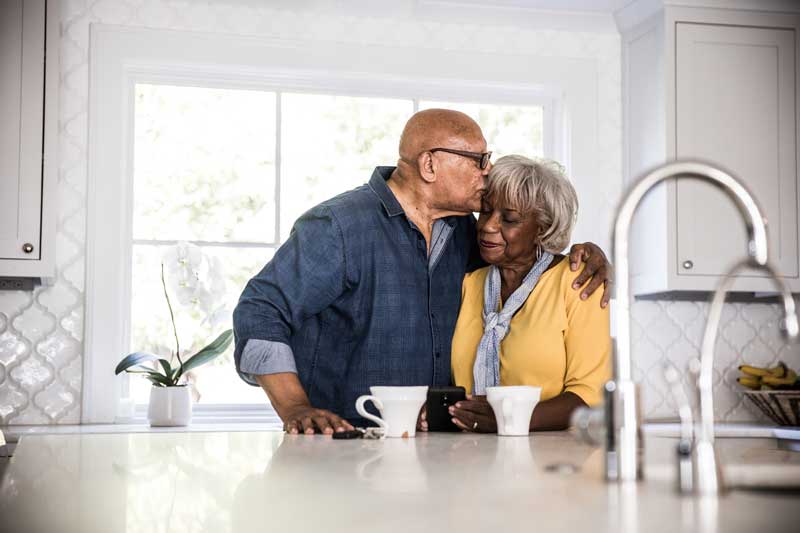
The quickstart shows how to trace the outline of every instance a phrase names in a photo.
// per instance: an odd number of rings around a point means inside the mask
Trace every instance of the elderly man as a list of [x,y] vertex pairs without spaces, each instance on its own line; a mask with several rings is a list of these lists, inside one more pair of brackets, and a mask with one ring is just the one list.
[[[250,384],[262,386],[289,433],[339,432],[364,422],[355,411],[355,400],[373,385],[450,385],[451,340],[458,315],[464,274],[482,265],[477,251],[474,212],[479,211],[490,163],[485,140],[478,124],[465,114],[450,110],[434,109],[418,112],[406,124],[400,140],[398,167],[377,167],[368,183],[313,207],[296,222],[290,237],[259,274],[249,281],[234,312],[235,354],[238,374]],[[574,245],[569,256],[574,270],[582,259],[588,264],[574,282],[576,289],[592,276],[592,280],[583,290],[586,296],[610,279],[610,268],[601,250],[593,244]]]

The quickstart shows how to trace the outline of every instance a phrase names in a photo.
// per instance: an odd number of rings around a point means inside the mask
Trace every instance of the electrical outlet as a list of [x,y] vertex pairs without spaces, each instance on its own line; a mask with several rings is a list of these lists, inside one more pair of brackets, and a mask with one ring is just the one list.
[[34,278],[22,278],[0,277],[0,290],[17,290],[30,291],[34,289]]

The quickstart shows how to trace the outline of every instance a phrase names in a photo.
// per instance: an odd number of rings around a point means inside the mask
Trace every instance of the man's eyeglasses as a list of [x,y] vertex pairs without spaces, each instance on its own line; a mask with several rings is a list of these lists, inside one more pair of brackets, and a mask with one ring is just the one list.
[[473,159],[478,162],[479,168],[482,170],[486,169],[490,161],[492,153],[491,151],[482,153],[443,148],[434,148],[427,151],[432,153],[439,151],[454,154]]

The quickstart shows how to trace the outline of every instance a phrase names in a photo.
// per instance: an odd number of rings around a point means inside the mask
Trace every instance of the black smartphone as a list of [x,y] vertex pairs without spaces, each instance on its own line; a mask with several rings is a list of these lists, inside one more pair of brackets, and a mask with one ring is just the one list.
[[452,417],[448,410],[450,406],[458,402],[466,399],[466,393],[464,387],[432,387],[428,389],[427,400],[427,419],[429,431],[452,432],[462,431],[462,430],[451,421]]

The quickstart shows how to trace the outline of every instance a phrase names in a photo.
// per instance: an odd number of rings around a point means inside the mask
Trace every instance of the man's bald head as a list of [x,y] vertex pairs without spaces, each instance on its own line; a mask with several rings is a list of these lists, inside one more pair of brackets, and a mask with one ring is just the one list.
[[408,162],[415,161],[419,154],[436,147],[445,147],[457,149],[464,149],[466,144],[475,142],[482,139],[482,133],[478,124],[466,114],[457,111],[444,109],[427,109],[414,114],[407,123],[402,133],[399,148],[400,158]]
[[[486,177],[491,167],[491,163],[481,168],[479,162],[466,151],[476,156],[486,151],[486,141],[478,124],[466,114],[454,110],[438,109],[428,109],[414,114],[407,123],[401,136],[399,150],[400,158],[390,180],[390,186],[396,191],[412,191],[417,201],[423,203],[440,215],[464,214],[480,210],[481,199],[485,186]],[[462,154],[445,151],[430,152],[436,148],[464,151]]]

